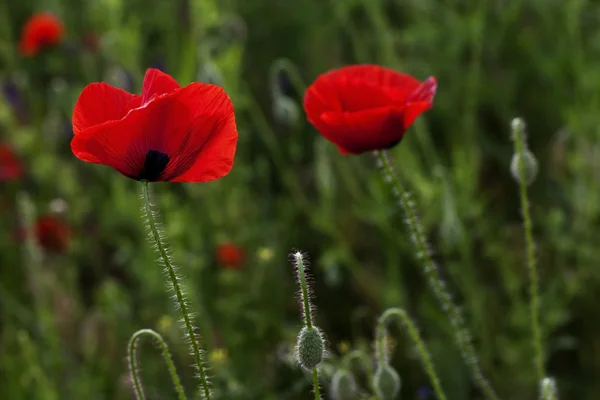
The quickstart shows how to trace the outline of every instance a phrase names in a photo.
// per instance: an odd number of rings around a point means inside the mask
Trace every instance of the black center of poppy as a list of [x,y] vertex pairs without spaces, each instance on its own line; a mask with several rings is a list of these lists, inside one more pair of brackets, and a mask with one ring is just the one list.
[[157,180],[166,167],[170,159],[167,154],[159,151],[153,150],[149,150],[146,155],[143,168],[137,180],[142,180],[153,181]]

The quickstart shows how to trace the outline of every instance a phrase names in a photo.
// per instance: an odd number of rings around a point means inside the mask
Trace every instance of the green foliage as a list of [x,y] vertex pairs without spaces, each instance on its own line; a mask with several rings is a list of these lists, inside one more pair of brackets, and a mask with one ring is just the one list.
[[[182,84],[198,79],[220,79],[234,102],[240,135],[234,168],[226,178],[206,184],[154,184],[169,245],[185,275],[188,297],[209,363],[215,398],[233,400],[305,400],[313,382],[294,362],[293,349],[300,326],[287,253],[297,245],[311,254],[320,325],[332,346],[332,357],[322,362],[322,383],[326,388],[348,346],[371,354],[374,327],[383,309],[400,306],[418,322],[448,399],[480,398],[454,343],[452,328],[429,290],[389,187],[380,177],[372,157],[342,157],[306,123],[301,110],[302,87],[293,76],[281,108],[274,107],[270,72],[273,62],[289,58],[306,84],[329,68],[362,61],[389,66],[423,79],[434,74],[440,85],[433,109],[417,121],[398,147],[389,152],[402,180],[412,192],[441,271],[471,331],[481,367],[502,399],[536,399],[539,390],[531,341],[527,264],[518,188],[511,174],[510,120],[518,115],[527,122],[528,147],[537,160],[538,176],[528,188],[540,286],[540,323],[549,380],[544,386],[547,397],[590,400],[600,398],[600,356],[594,351],[600,330],[597,314],[600,292],[598,229],[600,198],[598,143],[600,136],[600,4],[597,0],[549,1],[330,0],[326,1],[222,0],[9,0],[0,2],[0,84],[13,83],[18,87],[19,101],[0,95],[0,142],[12,144],[26,167],[26,176],[20,182],[0,183],[0,387],[6,399],[131,399],[133,394],[125,360],[128,340],[138,329],[151,328],[164,337],[188,395],[195,386],[193,360],[179,326],[140,216],[139,186],[108,168],[79,162],[70,151],[72,104],[86,83],[103,80],[139,93],[145,68],[160,64]],[[42,253],[38,260],[14,239],[23,199],[18,193],[28,193],[39,215],[57,212],[49,205],[58,198],[69,206],[62,214],[74,234],[65,254]],[[64,20],[68,32],[63,44],[32,59],[20,57],[17,48],[21,28],[31,12],[49,9]],[[390,327],[396,350],[388,361],[402,378],[402,398],[414,398],[419,386],[430,384],[409,334]],[[174,398],[173,387],[159,352],[146,345],[139,353],[147,398]],[[214,249],[227,240],[247,249],[245,267],[233,271],[220,266]],[[368,366],[356,373],[360,393],[371,392]],[[83,44],[89,33],[98,35],[98,49]]]

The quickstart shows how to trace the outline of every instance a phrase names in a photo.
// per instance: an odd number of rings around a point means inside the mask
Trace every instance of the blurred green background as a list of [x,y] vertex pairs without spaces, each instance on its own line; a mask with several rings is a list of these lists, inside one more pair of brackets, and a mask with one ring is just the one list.
[[[200,332],[212,363],[211,376],[220,399],[310,399],[310,380],[291,359],[295,338],[301,326],[289,251],[304,249],[312,260],[317,324],[326,332],[331,354],[322,376],[325,390],[340,354],[354,348],[371,351],[376,317],[389,306],[403,306],[419,322],[449,399],[480,399],[458,353],[448,322],[427,287],[393,197],[370,156],[342,156],[306,122],[301,104],[304,87],[325,70],[347,64],[368,62],[392,67],[422,80],[433,74],[440,82],[434,108],[421,117],[391,154],[402,178],[413,193],[442,272],[469,324],[484,372],[504,400],[532,399],[537,397],[530,335],[524,243],[517,187],[510,173],[510,120],[518,115],[526,120],[530,146],[540,164],[540,173],[530,189],[540,273],[543,334],[549,375],[556,377],[562,399],[600,399],[600,273],[598,269],[600,216],[600,2],[593,0],[296,0],[0,0],[0,142],[11,146],[25,166],[22,179],[0,183],[0,394],[5,399],[133,399],[125,357],[129,335],[141,328],[154,328],[166,338],[189,395],[195,386],[191,361],[140,217],[139,184],[106,167],[79,162],[70,151],[72,107],[82,88],[91,81],[104,81],[137,93],[146,67],[160,67],[184,85],[194,80],[222,84],[234,102],[240,137],[233,170],[226,178],[206,184],[153,184],[172,251],[183,269]],[[27,204],[24,193],[33,201],[37,215],[53,215],[68,224],[71,234],[66,251],[36,251],[15,238]],[[37,11],[51,11],[66,24],[66,36],[60,44],[28,59],[17,52],[21,29],[29,17]],[[401,329],[392,329],[395,351],[391,362],[403,378],[402,399],[425,399],[428,382],[411,341]],[[140,361],[149,399],[174,398],[159,351],[145,342]],[[240,268],[226,268],[215,254],[223,242],[243,247],[247,256]],[[365,396],[369,389],[362,372],[356,371]]]

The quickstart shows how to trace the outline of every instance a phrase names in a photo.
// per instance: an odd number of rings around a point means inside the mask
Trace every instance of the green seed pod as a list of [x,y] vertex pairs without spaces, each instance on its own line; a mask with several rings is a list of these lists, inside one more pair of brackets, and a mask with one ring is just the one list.
[[324,357],[324,351],[325,347],[322,335],[317,328],[313,327],[310,328],[304,327],[299,334],[296,347],[297,359],[301,367],[307,370],[312,370],[317,367]]
[[355,379],[351,372],[344,369],[340,369],[335,372],[332,378],[331,386],[330,391],[330,395],[332,400],[350,400],[354,399],[358,390],[357,384]]
[[376,371],[373,379],[374,387],[377,397],[382,400],[393,400],[398,396],[401,386],[401,379],[397,372],[389,365],[385,365],[383,366],[379,366]]
[[[526,185],[530,185],[535,179],[537,175],[538,169],[538,164],[536,159],[532,152],[525,148],[523,151],[523,156],[524,176]],[[517,182],[521,182],[520,167],[520,158],[518,153],[515,153],[513,156],[510,167],[512,175]]]

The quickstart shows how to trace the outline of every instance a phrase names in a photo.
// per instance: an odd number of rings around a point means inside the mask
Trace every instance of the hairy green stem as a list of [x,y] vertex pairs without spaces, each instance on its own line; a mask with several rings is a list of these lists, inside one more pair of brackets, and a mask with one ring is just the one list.
[[319,377],[317,368],[314,368],[312,371],[313,384],[314,388],[314,394],[315,400],[321,400],[320,389],[319,381]]
[[421,224],[413,201],[410,194],[403,186],[393,168],[386,151],[382,150],[374,152],[385,178],[393,186],[393,192],[405,214],[407,226],[412,240],[416,248],[416,255],[423,265],[425,274],[431,287],[441,304],[443,310],[449,318],[452,325],[456,341],[461,352],[462,356],[478,386],[489,400],[499,400],[498,396],[483,375],[468,331],[458,307],[454,303],[440,275],[436,264],[433,259]]
[[296,263],[298,274],[299,283],[301,291],[301,295],[303,304],[304,318],[305,322],[305,326],[309,329],[313,328],[310,301],[308,286],[306,279],[303,257],[300,255],[296,255]]
[[142,193],[144,209],[148,222],[151,236],[170,280],[170,283],[175,294],[176,305],[180,310],[189,342],[194,356],[199,378],[205,399],[210,400],[211,394],[206,374],[202,357],[202,351],[195,333],[190,312],[186,301],[184,297],[184,292],[182,283],[176,273],[175,268],[171,261],[156,224],[154,211],[151,207],[148,182],[144,181],[142,184]]
[[[403,308],[392,308],[385,311],[378,320],[376,337],[378,342],[377,344],[379,351],[385,351],[385,344],[386,328],[388,320],[393,316],[399,317],[406,327],[411,338],[415,343],[422,362],[426,372],[430,380],[436,395],[437,400],[447,400],[441,385],[439,378],[436,372],[429,352],[417,329],[415,324],[408,315]],[[380,366],[384,356],[380,353]]]
[[128,363],[130,375],[134,384],[134,389],[137,400],[145,400],[145,395],[143,389],[138,362],[137,351],[137,342],[145,335],[150,336],[158,342],[164,359],[166,363],[175,389],[179,400],[187,400],[186,396],[177,373],[166,343],[160,334],[150,329],[140,329],[132,335],[128,344]]
[[514,135],[515,151],[519,160],[518,165],[518,169],[520,193],[520,198],[524,227],[527,263],[529,278],[529,284],[531,323],[532,338],[535,355],[534,356],[534,361],[537,377],[537,381],[540,382],[545,379],[544,360],[542,338],[539,319],[539,302],[537,266],[532,229],[532,220],[530,212],[530,206],[527,189],[527,183],[526,168],[524,160],[526,148],[524,133],[522,128],[517,127],[514,131]]

